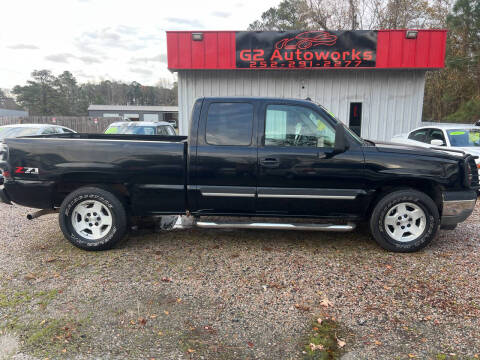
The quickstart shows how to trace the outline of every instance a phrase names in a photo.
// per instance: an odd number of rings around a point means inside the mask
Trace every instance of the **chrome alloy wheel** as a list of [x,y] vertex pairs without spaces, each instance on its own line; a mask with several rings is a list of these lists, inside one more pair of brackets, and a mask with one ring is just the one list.
[[90,240],[98,240],[105,236],[110,230],[112,226],[112,215],[109,209],[101,202],[94,200],[86,200],[76,205],[72,213],[71,221],[73,227],[78,234]]
[[424,211],[416,204],[408,202],[402,202],[391,207],[387,212],[384,219],[384,224],[385,230],[390,237],[395,240],[401,242],[407,242],[414,241],[422,235],[426,227],[426,216]]

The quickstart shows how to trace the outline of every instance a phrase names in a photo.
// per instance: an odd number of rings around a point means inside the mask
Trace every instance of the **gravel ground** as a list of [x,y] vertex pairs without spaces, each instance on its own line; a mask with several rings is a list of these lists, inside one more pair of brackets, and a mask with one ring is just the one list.
[[343,359],[477,359],[480,353],[480,277],[480,205],[469,220],[453,231],[441,231],[435,241],[425,250],[415,254],[393,254],[380,249],[364,230],[342,235],[312,232],[185,230],[157,233],[145,230],[134,233],[118,249],[95,253],[82,251],[70,245],[62,236],[54,214],[29,222],[23,219],[30,209],[0,204],[0,358],[11,356],[15,359],[43,359],[48,358],[101,359],[300,359],[312,355],[305,352],[314,319],[330,319],[338,324],[334,336],[347,342],[342,351]]

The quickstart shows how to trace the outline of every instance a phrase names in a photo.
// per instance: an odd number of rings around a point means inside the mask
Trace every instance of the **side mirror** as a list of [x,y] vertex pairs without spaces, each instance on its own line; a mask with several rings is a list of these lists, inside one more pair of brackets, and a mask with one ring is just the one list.
[[431,140],[430,144],[436,146],[443,146],[445,145],[443,141],[439,139],[435,139]]
[[345,129],[342,123],[339,122],[335,127],[335,142],[334,149],[333,153],[336,154],[342,153],[346,151],[349,147],[348,141],[347,141]]

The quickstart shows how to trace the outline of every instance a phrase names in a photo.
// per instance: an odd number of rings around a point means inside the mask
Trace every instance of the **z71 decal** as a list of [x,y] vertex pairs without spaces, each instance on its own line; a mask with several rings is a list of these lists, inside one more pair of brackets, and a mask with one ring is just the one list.
[[38,168],[24,167],[16,167],[15,173],[18,174],[34,174],[38,175],[39,174],[39,170]]

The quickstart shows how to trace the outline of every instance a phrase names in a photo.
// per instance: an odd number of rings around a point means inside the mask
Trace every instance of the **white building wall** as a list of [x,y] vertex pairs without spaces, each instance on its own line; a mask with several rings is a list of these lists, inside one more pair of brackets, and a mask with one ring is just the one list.
[[178,72],[179,104],[179,124],[180,134],[187,135],[191,112],[195,99],[205,96],[263,96],[304,99],[308,97],[326,107],[339,119],[348,125],[350,102],[362,102],[362,137],[379,140],[388,140],[395,134],[406,132],[420,125],[421,121],[425,78],[425,70],[384,70],[362,69],[349,70],[333,69],[331,70],[201,70],[183,70]]

